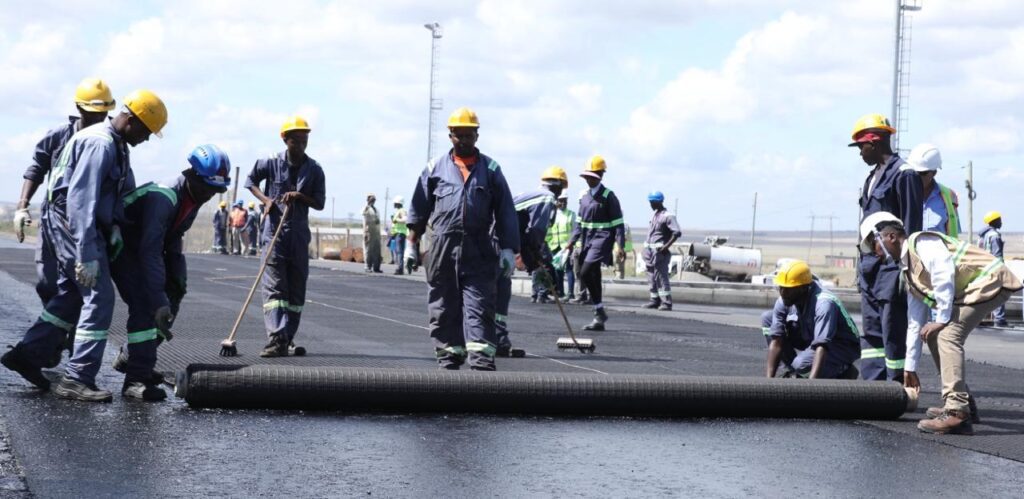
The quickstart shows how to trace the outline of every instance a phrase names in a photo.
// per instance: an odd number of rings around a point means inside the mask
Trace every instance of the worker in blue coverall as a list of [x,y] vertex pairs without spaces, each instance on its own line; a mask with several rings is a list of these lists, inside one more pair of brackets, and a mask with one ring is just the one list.
[[[1004,243],[1000,230],[1002,226],[1001,214],[997,211],[990,211],[984,216],[983,220],[987,227],[980,232],[977,244],[1001,261],[1003,258]],[[1005,304],[1000,306],[993,311],[993,315],[996,327],[1008,327],[1009,325],[1005,315]]]
[[[448,120],[449,136],[454,148],[427,164],[416,185],[408,213],[409,243],[416,245],[429,226],[428,251],[425,264],[428,287],[429,332],[440,369],[456,370],[468,360],[471,370],[496,371],[495,360],[497,338],[494,325],[495,311],[496,275],[500,263],[501,273],[510,277],[515,265],[515,255],[520,249],[517,218],[511,193],[498,163],[477,149],[479,121],[472,109],[463,107],[456,110]],[[496,252],[492,239],[491,227],[500,249]]]
[[227,249],[227,238],[228,214],[226,201],[220,201],[217,210],[214,215],[212,224],[214,233],[213,242],[211,252],[224,255],[228,254]]
[[857,370],[853,363],[860,357],[860,343],[856,326],[840,300],[828,290],[822,288],[814,278],[808,265],[804,261],[794,260],[783,265],[777,272],[774,280],[780,294],[772,311],[766,311],[762,316],[762,330],[768,343],[768,352],[766,362],[766,377],[775,378],[780,363],[786,368],[783,377],[819,378],[830,379],[857,379]]
[[[83,401],[110,402],[112,393],[98,388],[95,383],[106,344],[115,301],[109,262],[121,252],[123,245],[119,224],[124,223],[122,197],[135,188],[128,148],[146,141],[151,134],[159,134],[167,121],[167,111],[162,101],[152,92],[141,89],[128,96],[120,113],[112,119],[79,131],[68,142],[52,172],[49,189],[50,215],[50,236],[58,256],[58,294],[48,302],[42,315],[26,333],[22,341],[1,358],[3,365],[44,390],[51,386],[39,370],[53,360],[53,354],[71,330],[76,331],[73,351],[62,378],[53,391],[59,397]],[[77,325],[68,319],[81,310]]]
[[[555,271],[551,263],[551,256],[546,239],[548,230],[554,220],[557,197],[568,184],[567,176],[564,170],[556,165],[544,170],[541,176],[541,186],[536,190],[515,196],[513,200],[517,217],[521,251],[520,257],[527,271],[534,276],[534,281],[546,289],[553,287]],[[512,349],[508,328],[508,315],[511,296],[511,276],[500,272],[497,279],[497,292],[495,322],[497,338],[497,357],[509,357]]]
[[669,274],[671,257],[671,247],[681,235],[681,231],[674,215],[666,210],[664,206],[664,194],[659,191],[653,191],[647,195],[649,203],[654,212],[649,225],[649,230],[642,254],[646,267],[649,285],[650,301],[642,307],[667,311],[672,310],[672,300]]
[[247,237],[248,255],[253,256],[258,253],[259,243],[259,228],[260,212],[256,210],[255,202],[250,202],[248,205],[248,216],[246,220],[245,233],[245,237]]
[[[19,243],[24,241],[24,227],[32,222],[29,211],[29,204],[39,186],[43,184],[60,155],[65,145],[74,133],[103,121],[116,106],[111,91],[104,81],[94,78],[86,78],[77,86],[74,100],[79,116],[69,116],[68,122],[49,131],[36,145],[32,163],[25,171],[21,194],[14,216],[14,226]],[[57,256],[48,235],[47,217],[48,203],[45,197],[40,205],[39,227],[35,257],[37,272],[36,290],[43,305],[57,294]],[[77,322],[77,316],[71,318],[70,322]]]
[[[325,204],[325,177],[321,165],[305,153],[311,128],[306,120],[297,115],[285,121],[281,128],[280,135],[286,146],[286,151],[256,162],[247,179],[246,186],[263,204],[264,224],[262,231],[265,251],[279,224],[283,224],[279,237],[272,250],[266,257],[266,269],[262,279],[263,308],[269,341],[260,355],[264,357],[287,356],[298,329],[304,304],[309,270],[309,245],[311,238],[309,226],[309,209],[322,210]],[[282,220],[285,204],[290,206],[288,219]],[[258,184],[266,180],[266,187],[262,190]]]
[[[880,257],[873,253],[861,253],[858,271],[858,282],[862,303],[862,346],[860,368],[864,380],[893,380],[902,382],[906,350],[906,335],[908,320],[906,294],[899,280],[900,264],[891,257]],[[918,232],[922,229],[923,197],[923,183],[915,171],[900,168],[905,162],[891,149],[890,136],[897,132],[881,114],[867,114],[855,122],[850,147],[858,147],[862,160],[872,168],[863,185],[859,202],[862,219],[879,211],[887,211],[901,218],[908,233]]]
[[187,157],[190,165],[175,181],[167,185],[150,182],[125,195],[123,202],[126,222],[122,231],[125,249],[111,263],[112,277],[120,295],[128,309],[127,328],[127,344],[123,346],[114,364],[115,370],[126,373],[121,394],[127,398],[159,402],[167,397],[160,385],[162,377],[154,372],[159,342],[171,339],[171,328],[187,289],[187,269],[183,249],[183,237],[192,225],[200,208],[216,194],[225,192],[230,182],[230,162],[226,154],[214,145],[200,145]]
[[581,175],[588,184],[588,188],[581,197],[578,213],[578,222],[568,245],[570,252],[578,242],[581,246],[578,258],[582,264],[576,278],[581,281],[593,303],[595,316],[591,324],[584,326],[584,330],[603,331],[608,317],[602,302],[602,284],[601,265],[612,265],[613,246],[618,242],[617,260],[625,260],[625,228],[623,216],[619,202],[615,194],[603,184],[603,177],[606,172],[606,163],[602,156],[594,155]]

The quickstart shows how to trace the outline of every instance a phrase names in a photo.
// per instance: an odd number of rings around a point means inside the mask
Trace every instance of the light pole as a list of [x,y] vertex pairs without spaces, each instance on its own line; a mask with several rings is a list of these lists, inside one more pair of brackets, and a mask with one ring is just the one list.
[[431,31],[432,41],[430,87],[430,94],[427,141],[428,142],[427,153],[427,161],[429,162],[433,157],[433,133],[437,115],[443,107],[442,99],[436,97],[439,60],[440,40],[442,37],[442,29],[439,23],[432,23],[424,24],[425,28]]

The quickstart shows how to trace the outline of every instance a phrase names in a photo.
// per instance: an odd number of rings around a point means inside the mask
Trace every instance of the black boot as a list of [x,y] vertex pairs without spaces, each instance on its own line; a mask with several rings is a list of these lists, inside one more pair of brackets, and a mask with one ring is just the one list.
[[649,302],[648,302],[642,306],[642,308],[647,309],[654,309],[658,308],[661,304],[661,299],[652,297]]
[[266,358],[277,357],[284,357],[288,356],[288,342],[279,342],[275,339],[271,339],[259,356]]
[[32,366],[25,357],[20,347],[16,346],[4,354],[0,359],[0,363],[8,369],[17,373],[23,378],[42,390],[48,390],[51,384],[49,380],[43,375],[40,368]]
[[605,324],[608,318],[607,314],[605,312],[603,307],[595,310],[594,319],[591,323],[583,327],[583,330],[590,331],[605,331]]

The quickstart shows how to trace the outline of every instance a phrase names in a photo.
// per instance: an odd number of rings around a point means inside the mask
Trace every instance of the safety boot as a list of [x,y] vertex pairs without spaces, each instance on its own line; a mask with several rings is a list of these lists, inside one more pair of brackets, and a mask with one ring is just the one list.
[[1006,328],[1010,327],[1009,326],[1009,322],[1005,320],[1000,320],[1002,321],[998,321],[995,323],[995,327]]
[[647,309],[657,309],[661,304],[661,300],[658,298],[651,298],[650,301],[643,305],[642,304],[642,308]]
[[[976,424],[981,422],[974,396],[969,394],[968,400],[971,422]],[[925,413],[925,417],[929,419],[934,419],[939,417],[944,413],[945,409],[942,407],[929,407]]]
[[13,347],[0,358],[0,363],[8,369],[17,373],[23,378],[42,390],[49,390],[51,383],[43,374],[39,367],[33,367],[24,356],[23,351],[19,346]]
[[658,309],[658,310],[663,311],[671,311],[672,309],[672,304],[668,302],[663,302],[659,308]]
[[166,393],[158,384],[151,381],[132,381],[125,379],[121,392],[123,397],[152,402],[164,401],[167,397]]
[[59,382],[53,389],[54,394],[62,398],[81,401],[92,402],[112,402],[112,393],[108,391],[100,389],[94,384],[88,384],[63,376]]
[[282,357],[288,356],[288,343],[281,343],[273,339],[265,346],[264,351],[261,351],[260,356],[265,358]]
[[608,317],[603,307],[595,310],[595,314],[593,321],[589,324],[581,328],[586,331],[605,331],[605,324],[608,318]]
[[966,411],[949,410],[945,410],[940,416],[934,419],[924,419],[919,422],[918,429],[923,432],[937,434],[952,434],[973,435],[973,427],[969,415]]

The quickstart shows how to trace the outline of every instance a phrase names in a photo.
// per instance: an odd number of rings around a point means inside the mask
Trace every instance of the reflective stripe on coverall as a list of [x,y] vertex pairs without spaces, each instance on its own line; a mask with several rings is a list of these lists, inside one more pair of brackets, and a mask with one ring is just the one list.
[[[994,256],[1002,260],[1003,258],[1004,242],[1000,231],[994,227],[988,226],[979,234],[978,245]],[[1005,304],[996,308],[993,312],[993,318],[996,323],[1006,322]]]
[[643,256],[646,266],[648,278],[650,297],[652,301],[661,301],[667,304],[672,304],[669,268],[671,257],[670,251],[661,251],[668,242],[681,236],[681,231],[674,215],[663,208],[653,213],[649,226],[649,233],[644,245]]
[[[521,259],[528,272],[534,272],[545,262],[549,262],[551,257],[546,240],[549,227],[552,223],[555,211],[555,196],[548,190],[543,189],[516,196],[513,200],[516,212],[521,250]],[[495,320],[498,345],[511,345],[508,336],[507,319],[511,294],[511,278],[502,276],[499,268]],[[547,272],[553,277],[553,268],[547,268]],[[542,261],[537,260],[538,255]]]

